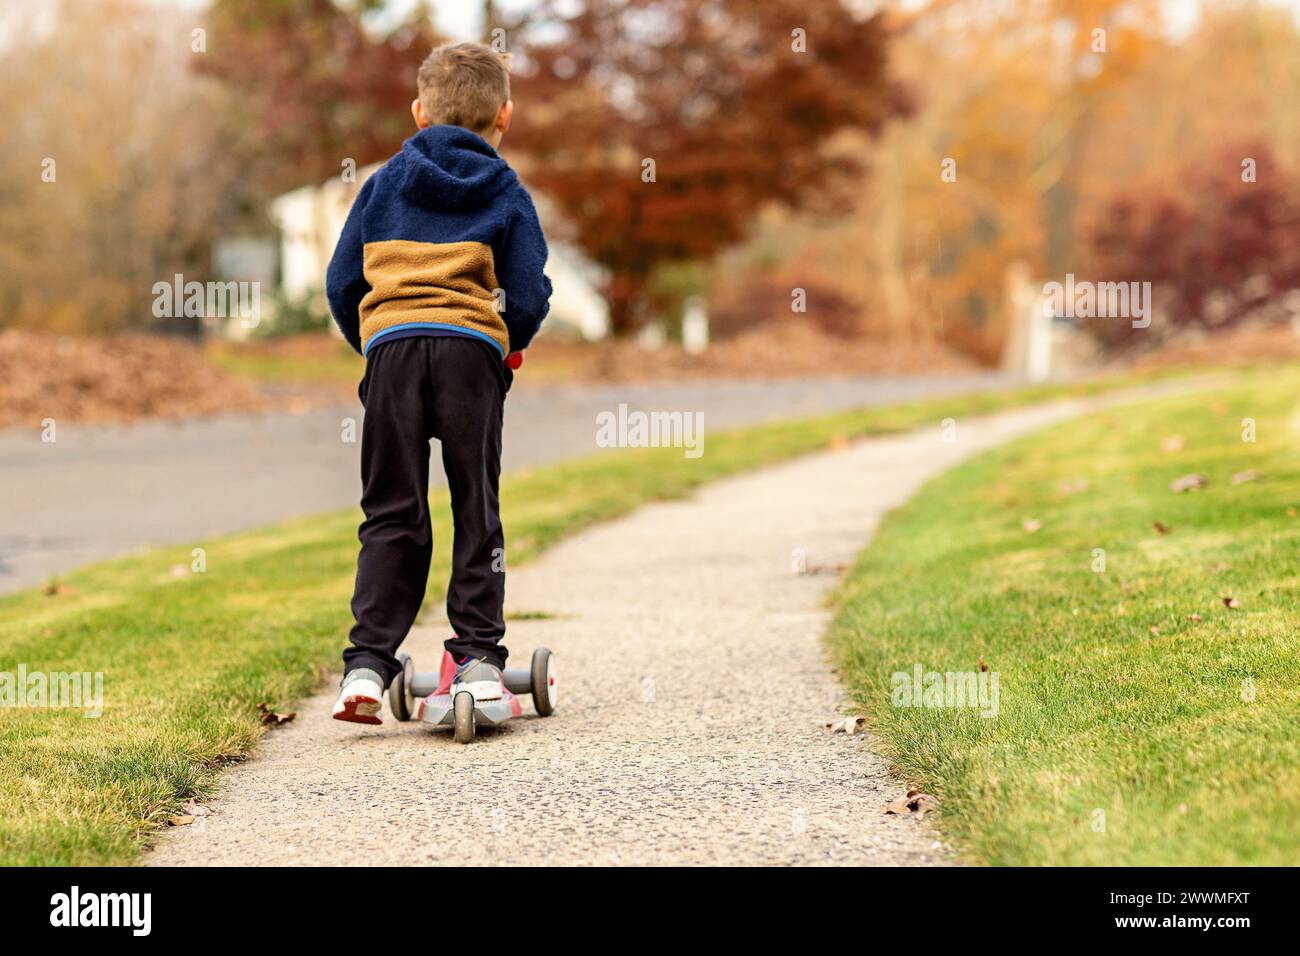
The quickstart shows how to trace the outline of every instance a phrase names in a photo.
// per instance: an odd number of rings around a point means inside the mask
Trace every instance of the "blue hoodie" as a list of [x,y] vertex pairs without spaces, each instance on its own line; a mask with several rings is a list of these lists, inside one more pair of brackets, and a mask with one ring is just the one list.
[[548,312],[551,283],[543,272],[548,252],[533,203],[512,169],[482,137],[458,126],[438,125],[425,128],[405,142],[401,151],[365,181],[349,214],[327,272],[326,289],[333,317],[351,347],[365,355],[378,343],[415,335],[456,335],[477,338],[490,344],[503,355],[526,348]]

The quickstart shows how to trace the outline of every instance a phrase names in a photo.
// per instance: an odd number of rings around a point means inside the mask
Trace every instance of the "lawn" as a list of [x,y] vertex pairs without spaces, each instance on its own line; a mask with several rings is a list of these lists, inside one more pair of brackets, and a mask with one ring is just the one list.
[[[1300,374],[1294,368],[1255,373],[1228,388],[1104,411],[1015,442],[940,476],[888,518],[840,588],[840,610],[829,637],[833,654],[900,773],[942,800],[941,825],[956,847],[971,861],[1015,865],[1207,865],[1300,864]],[[896,672],[982,672],[999,680],[997,716],[984,717],[970,707],[903,706]],[[1205,487],[1176,494],[1170,484],[1190,473],[1208,477]],[[1254,420],[1255,441],[1243,430]]]
[[[336,667],[350,621],[348,606],[355,558],[357,513],[348,511],[101,563],[61,578],[52,595],[39,588],[0,599],[0,672],[103,672],[105,705],[103,716],[88,720],[72,709],[6,709],[0,712],[0,864],[114,864],[132,862],[149,830],[165,822],[180,803],[209,789],[222,765],[247,753],[262,732],[257,704],[284,710],[325,683],[327,669]],[[708,435],[703,458],[686,460],[679,449],[620,450],[505,477],[502,496],[510,559],[515,568],[565,535],[654,499],[680,496],[707,481],[862,436],[892,432],[1048,398],[1096,392],[1133,381],[1119,378],[1072,386],[1054,386],[920,402]],[[433,502],[437,551],[428,602],[440,604],[451,531],[445,498],[440,492]],[[206,571],[191,572],[193,546],[205,549]]]

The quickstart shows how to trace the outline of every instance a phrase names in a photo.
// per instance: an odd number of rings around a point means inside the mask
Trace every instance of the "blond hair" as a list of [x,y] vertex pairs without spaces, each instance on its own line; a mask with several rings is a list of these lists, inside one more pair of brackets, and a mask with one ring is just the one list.
[[503,104],[510,99],[509,56],[480,43],[461,42],[442,45],[434,49],[420,66],[418,73],[418,96],[430,123],[461,126],[479,134],[492,127]]

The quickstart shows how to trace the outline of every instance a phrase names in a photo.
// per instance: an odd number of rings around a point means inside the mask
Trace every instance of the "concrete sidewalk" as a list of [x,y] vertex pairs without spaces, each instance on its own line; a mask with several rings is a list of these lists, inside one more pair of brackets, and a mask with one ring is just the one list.
[[[564,541],[533,564],[510,572],[507,609],[549,616],[512,622],[507,643],[519,664],[540,644],[553,648],[559,673],[560,707],[552,718],[525,717],[464,747],[422,725],[395,723],[367,730],[328,719],[333,687],[307,702],[296,722],[268,734],[253,758],[229,771],[207,818],[160,834],[149,864],[900,864],[933,865],[953,862],[927,823],[881,813],[881,806],[905,791],[867,740],[827,735],[821,726],[846,703],[822,649],[827,593],[886,512],[905,501],[924,481],[972,454],[1100,403],[1077,400],[958,423],[957,442],[943,442],[939,426],[903,436],[874,439],[710,485],[688,500],[657,504]],[[406,644],[424,668],[435,666],[446,625],[435,620],[415,631]],[[791,573],[796,550],[806,555],[807,574]]]

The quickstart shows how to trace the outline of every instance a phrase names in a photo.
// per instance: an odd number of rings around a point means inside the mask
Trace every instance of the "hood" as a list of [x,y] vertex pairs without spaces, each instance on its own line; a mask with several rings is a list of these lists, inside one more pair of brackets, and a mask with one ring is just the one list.
[[516,174],[488,143],[475,133],[458,126],[436,125],[425,128],[405,142],[402,149],[403,169],[402,193],[408,201],[431,210],[466,211],[484,206],[516,181]]

